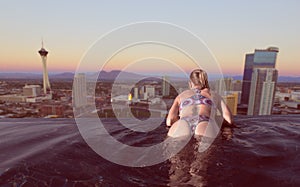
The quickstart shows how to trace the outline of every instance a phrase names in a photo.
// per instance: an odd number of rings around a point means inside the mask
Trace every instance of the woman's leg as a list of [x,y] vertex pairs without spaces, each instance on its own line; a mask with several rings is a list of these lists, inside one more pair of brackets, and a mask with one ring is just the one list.
[[190,136],[191,134],[190,126],[189,125],[185,120],[179,120],[173,124],[169,130],[168,135],[169,136],[174,138],[179,137],[186,136]]
[[203,136],[208,125],[208,122],[206,121],[202,121],[201,123],[200,121],[196,127],[195,131],[195,135],[199,136]]

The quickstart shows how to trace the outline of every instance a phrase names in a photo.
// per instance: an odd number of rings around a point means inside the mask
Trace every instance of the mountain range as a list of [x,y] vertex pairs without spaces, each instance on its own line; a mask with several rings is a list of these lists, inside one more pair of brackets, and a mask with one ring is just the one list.
[[[98,76],[98,81],[99,80],[106,81],[110,81],[114,80],[118,77],[119,81],[121,79],[125,81],[134,80],[138,80],[153,76],[145,75],[134,73],[116,70],[114,70],[109,72],[105,71],[101,71],[98,75],[98,73],[87,73],[87,78],[94,78],[94,79]],[[0,72],[0,79],[42,79],[42,76],[43,77],[41,73],[20,73],[18,72],[14,73]],[[54,80],[58,79],[63,80],[71,80],[73,79],[75,74],[72,72],[64,72],[62,73],[49,73],[49,80],[53,79]],[[286,76],[279,76],[278,78],[278,82],[295,82],[300,83],[300,77]],[[177,76],[171,77],[170,76],[168,77],[170,81],[184,81],[188,78],[180,77],[175,77]],[[235,80],[242,80],[244,76],[240,75],[235,75],[237,76],[230,76],[231,77]],[[161,77],[159,76],[154,76],[156,77]]]

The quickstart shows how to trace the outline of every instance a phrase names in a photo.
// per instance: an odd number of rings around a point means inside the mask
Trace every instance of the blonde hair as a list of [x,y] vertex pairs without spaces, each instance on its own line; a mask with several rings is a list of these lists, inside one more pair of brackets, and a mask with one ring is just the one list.
[[201,89],[207,88],[208,89],[210,88],[208,82],[208,78],[207,74],[204,70],[198,69],[196,69],[192,71],[190,75],[190,81],[196,86],[200,86]]

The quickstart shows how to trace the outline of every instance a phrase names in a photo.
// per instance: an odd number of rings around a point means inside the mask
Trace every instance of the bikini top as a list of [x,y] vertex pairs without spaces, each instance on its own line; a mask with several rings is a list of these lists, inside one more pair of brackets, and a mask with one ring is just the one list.
[[192,89],[195,93],[196,94],[183,100],[180,104],[179,110],[182,110],[184,107],[192,105],[202,105],[200,104],[212,106],[213,104],[212,100],[202,95],[201,94],[201,90],[196,88],[197,89]]

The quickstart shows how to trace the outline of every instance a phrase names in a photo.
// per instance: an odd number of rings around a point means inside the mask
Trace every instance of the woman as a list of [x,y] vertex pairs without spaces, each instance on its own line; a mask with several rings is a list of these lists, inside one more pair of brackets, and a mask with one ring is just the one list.
[[205,134],[205,131],[209,123],[211,114],[213,108],[217,108],[221,112],[222,116],[228,123],[232,124],[232,116],[230,110],[219,95],[211,92],[208,82],[208,78],[206,72],[200,69],[196,69],[191,72],[190,76],[189,85],[190,89],[183,92],[177,96],[169,112],[167,119],[167,126],[171,126],[171,127],[167,135],[173,137],[188,136],[192,134],[199,135],[201,136]]

